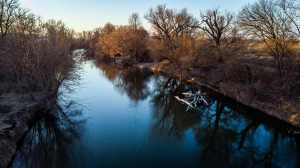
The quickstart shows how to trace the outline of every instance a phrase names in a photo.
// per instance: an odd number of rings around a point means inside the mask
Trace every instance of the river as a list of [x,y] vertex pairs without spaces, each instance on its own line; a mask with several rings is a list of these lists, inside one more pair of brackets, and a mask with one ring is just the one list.
[[92,168],[129,167],[133,168],[152,167],[267,167],[300,167],[300,138],[288,135],[285,129],[286,125],[252,111],[246,108],[241,108],[221,98],[211,96],[211,104],[203,105],[194,110],[187,110],[186,105],[180,103],[173,97],[184,91],[189,90],[189,86],[181,86],[178,81],[132,67],[125,68],[112,63],[104,63],[97,61],[86,61],[82,68],[80,86],[74,86],[74,91],[61,96],[59,103],[62,108],[38,121],[30,130],[20,145],[11,167],[16,168],[55,167],[60,168]]

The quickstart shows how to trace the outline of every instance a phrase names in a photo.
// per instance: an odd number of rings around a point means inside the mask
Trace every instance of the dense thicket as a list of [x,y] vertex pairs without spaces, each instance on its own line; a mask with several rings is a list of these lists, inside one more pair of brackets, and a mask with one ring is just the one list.
[[18,0],[0,0],[0,26],[1,30],[0,43],[0,72],[1,84],[0,93],[11,89],[22,92],[44,91],[49,96],[57,93],[58,87],[62,85],[65,80],[69,78],[74,77],[71,70],[75,67],[75,60],[70,53],[74,34],[74,31],[69,29],[60,21],[51,20],[44,22],[38,17],[25,10],[19,6]]

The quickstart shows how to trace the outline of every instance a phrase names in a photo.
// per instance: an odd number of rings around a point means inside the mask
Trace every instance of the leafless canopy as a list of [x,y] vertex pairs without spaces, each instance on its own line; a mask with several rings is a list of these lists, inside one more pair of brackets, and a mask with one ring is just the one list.
[[282,58],[287,55],[289,42],[288,42],[291,37],[292,21],[283,9],[286,8],[279,5],[278,1],[272,0],[260,0],[252,5],[248,5],[243,8],[240,12],[238,16],[238,24],[243,30],[249,34],[254,36],[254,38],[258,38],[262,40],[272,54],[276,60],[277,64],[277,70],[282,77]]
[[135,29],[139,28],[142,24],[141,23],[140,17],[139,17],[138,13],[134,13],[129,17],[128,21],[130,26],[134,27]]
[[25,15],[27,12],[26,10],[22,9],[19,5],[19,4],[18,0],[0,0],[0,29],[2,37],[4,37],[8,32],[8,31],[13,24],[21,17]]
[[279,0],[281,1],[277,2],[279,7],[281,8],[286,16],[292,23],[292,28],[291,32],[298,37],[300,37],[300,1],[298,0]]
[[216,9],[208,10],[204,13],[201,12],[200,15],[201,19],[200,28],[208,34],[215,42],[217,47],[220,46],[221,42],[221,39],[224,33],[228,27],[232,23],[233,19],[233,14],[226,12],[225,13],[223,16],[217,7]]
[[197,27],[198,23],[198,22],[192,15],[187,13],[187,9],[183,9],[179,11],[178,11],[171,9],[166,9],[166,5],[160,5],[155,9],[151,8],[147,14],[145,15],[145,19],[148,20],[156,32],[159,37],[159,38],[166,39],[176,39],[181,35],[185,34],[187,35],[191,35]]

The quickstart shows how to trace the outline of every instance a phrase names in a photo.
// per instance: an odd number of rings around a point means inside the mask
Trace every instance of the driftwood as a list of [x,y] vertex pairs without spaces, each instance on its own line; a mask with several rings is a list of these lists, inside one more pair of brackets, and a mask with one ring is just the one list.
[[190,108],[194,109],[200,104],[202,104],[209,105],[207,96],[204,92],[203,94],[200,90],[195,93],[194,94],[190,92],[182,93],[183,96],[184,94],[184,98],[182,98],[182,99],[177,96],[175,96],[176,99],[181,102],[187,105],[188,106],[187,111]]

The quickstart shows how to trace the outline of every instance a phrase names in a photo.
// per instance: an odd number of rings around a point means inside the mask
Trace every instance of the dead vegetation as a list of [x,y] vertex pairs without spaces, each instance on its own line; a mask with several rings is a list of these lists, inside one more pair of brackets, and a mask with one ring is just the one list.
[[[72,69],[76,69],[74,57],[69,54],[71,48],[86,48],[90,54],[102,58],[115,59],[124,64],[157,63],[154,69],[158,71],[163,70],[183,80],[198,78],[212,86],[234,95],[237,99],[253,101],[283,102],[287,101],[293,104],[299,100],[300,90],[300,61],[299,28],[299,2],[295,0],[257,0],[257,2],[244,6],[237,15],[226,11],[222,11],[217,8],[201,12],[201,15],[197,18],[190,14],[187,9],[169,9],[165,4],[150,9],[143,17],[151,24],[153,32],[149,33],[143,28],[138,14],[134,13],[130,16],[128,25],[119,26],[108,23],[103,27],[75,34],[73,30],[67,29],[62,22],[49,21],[45,23],[39,18],[16,5],[10,10],[2,10],[1,26],[6,25],[6,29],[1,30],[0,73],[3,83],[14,83],[13,87],[6,85],[0,88],[1,92],[7,91],[13,88],[21,92],[43,90],[49,95],[54,94],[67,79],[75,78]],[[18,4],[18,0],[0,0],[1,4],[8,8],[10,3]],[[14,17],[10,17],[4,11],[12,11]]]
[[[154,32],[145,38],[145,52],[155,64],[151,67],[155,71],[162,71],[186,81],[199,83],[236,100],[244,104],[266,112],[271,115],[289,122],[296,125],[300,123],[297,119],[297,108],[299,111],[300,87],[300,52],[298,24],[299,12],[294,9],[299,9],[299,3],[293,0],[287,1],[263,0],[258,0],[257,2],[247,5],[236,15],[216,9],[208,10],[202,13],[199,19],[195,18],[184,9],[181,10],[169,9],[164,5],[160,5],[155,8],[151,8],[145,16],[146,20],[152,25]],[[123,52],[119,55],[113,54],[107,54],[113,57],[117,56],[121,59],[133,58]],[[115,47],[115,51],[121,51],[123,47]],[[113,43],[117,41],[112,39],[105,39],[109,42]],[[143,62],[142,58],[134,63]],[[99,42],[105,40],[100,37]],[[115,39],[122,36],[116,35]],[[107,45],[113,47],[118,45]],[[104,51],[100,48],[100,53]]]
[[0,48],[0,74],[1,78],[0,87],[0,94],[6,92],[14,91],[18,93],[36,92],[39,91],[44,93],[48,96],[57,94],[58,88],[65,83],[66,79],[75,78],[72,70],[76,68],[76,63],[74,58],[70,53],[72,46],[74,31],[68,28],[60,21],[51,20],[44,22],[38,17],[30,13],[19,6],[18,0],[0,0],[1,8],[0,12],[1,16],[0,25],[1,25]]
[[276,97],[290,101],[297,101],[300,94],[299,86],[300,70],[300,50],[298,36],[299,2],[294,0],[283,1],[267,0],[258,0],[258,1],[243,7],[237,15],[226,11],[221,11],[217,8],[201,12],[200,18],[196,18],[188,13],[187,9],[178,10],[174,9],[169,9],[164,5],[160,5],[155,8],[150,8],[144,17],[151,24],[153,32],[149,33],[143,29],[138,15],[135,13],[129,17],[129,25],[125,26],[117,26],[110,23],[106,24],[103,28],[98,28],[88,33],[84,32],[80,35],[89,34],[89,38],[80,37],[84,39],[95,52],[97,56],[103,56],[131,60],[132,64],[152,61],[158,65],[153,68],[163,70],[178,77],[183,80],[188,80],[194,78],[200,78],[207,83],[226,90],[245,90],[244,96],[254,100],[268,99]]

